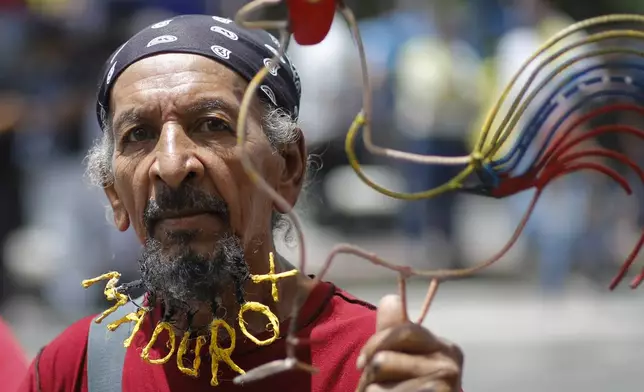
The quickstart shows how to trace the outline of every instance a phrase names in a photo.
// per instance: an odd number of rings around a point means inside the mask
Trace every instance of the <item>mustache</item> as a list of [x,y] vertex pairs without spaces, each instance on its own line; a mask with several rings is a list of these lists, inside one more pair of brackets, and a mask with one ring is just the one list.
[[205,192],[191,185],[186,184],[176,189],[164,187],[156,191],[155,198],[149,200],[144,211],[144,223],[149,233],[152,233],[156,224],[161,220],[170,216],[179,216],[184,214],[205,213],[215,214],[227,224],[229,221],[229,210],[225,201],[219,197]]

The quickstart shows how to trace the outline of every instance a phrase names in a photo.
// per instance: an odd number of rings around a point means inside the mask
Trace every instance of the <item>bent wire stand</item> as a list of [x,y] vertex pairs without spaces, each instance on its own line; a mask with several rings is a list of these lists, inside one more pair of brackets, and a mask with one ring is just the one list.
[[[250,14],[267,6],[278,4],[282,0],[256,0],[241,8],[235,18],[237,23],[248,28],[277,29],[280,33],[278,53],[271,59],[271,64],[278,66],[280,57],[285,55],[291,34],[300,45],[312,45],[321,42],[328,32],[336,11],[342,14],[352,33],[360,58],[363,88],[363,108],[351,125],[346,137],[345,149],[352,167],[361,180],[376,191],[393,198],[411,200],[430,198],[446,192],[457,191],[488,197],[503,198],[533,188],[536,193],[510,239],[495,255],[470,268],[451,270],[419,270],[382,259],[375,254],[350,244],[339,244],[333,248],[315,279],[320,282],[338,254],[351,254],[397,273],[401,298],[406,312],[406,280],[414,275],[429,279],[429,287],[417,323],[422,323],[441,282],[473,275],[494,264],[512,247],[519,237],[545,187],[563,176],[581,171],[591,171],[604,174],[614,181],[628,194],[632,193],[631,186],[623,176],[600,160],[611,160],[631,168],[644,185],[644,171],[625,154],[596,146],[585,147],[593,139],[609,133],[631,135],[644,140],[644,131],[632,126],[612,124],[580,132],[590,121],[608,113],[620,111],[644,115],[644,76],[644,50],[633,49],[632,40],[643,40],[644,32],[610,26],[621,23],[635,25],[644,23],[644,15],[610,15],[593,18],[572,25],[548,40],[517,72],[489,112],[480,132],[478,141],[470,154],[462,157],[425,156],[378,146],[373,143],[371,123],[371,90],[364,48],[354,13],[340,0],[285,0],[289,13],[289,20],[275,21],[250,21]],[[463,166],[462,171],[443,185],[418,193],[395,192],[376,183],[363,172],[355,153],[356,136],[362,131],[365,148],[371,153],[413,163]],[[292,220],[299,243],[299,288],[306,274],[305,238],[299,218],[292,208],[256,171],[245,148],[247,118],[251,102],[269,71],[267,65],[251,80],[244,96],[238,120],[237,145],[241,148],[243,166],[249,176]],[[276,373],[296,368],[312,372],[314,367],[297,359],[294,347],[307,342],[297,340],[297,322],[292,322],[288,331],[286,359],[271,362],[251,370],[235,379],[236,384],[256,381]],[[610,286],[612,291],[623,279],[644,244],[644,230]],[[519,78],[528,74],[527,79],[503,116],[499,114]],[[298,290],[291,318],[297,321],[299,309],[304,300],[304,290]],[[569,57],[535,83],[536,78],[548,66],[565,56]],[[579,110],[589,102],[601,107],[579,116]],[[644,268],[634,279],[631,285],[635,289],[644,279]],[[544,101],[535,100],[546,86],[552,91]],[[607,26],[609,30],[585,35],[583,31]],[[599,99],[606,97],[625,101],[609,104]],[[586,46],[593,46],[577,56],[572,53]],[[629,39],[631,45],[619,44],[618,39]],[[523,118],[528,109],[533,114],[527,119]],[[592,66],[577,70],[589,61]],[[557,110],[568,109],[564,114],[557,114]],[[555,47],[571,37],[562,47]],[[493,129],[493,124],[500,119],[500,124]],[[550,82],[558,78],[554,88]]]

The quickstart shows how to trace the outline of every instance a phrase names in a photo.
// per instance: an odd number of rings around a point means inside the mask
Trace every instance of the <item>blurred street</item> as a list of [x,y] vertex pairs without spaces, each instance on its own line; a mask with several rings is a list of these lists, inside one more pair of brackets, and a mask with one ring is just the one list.
[[[519,391],[523,392],[568,391],[602,392],[611,391],[641,391],[641,365],[644,360],[644,354],[640,348],[644,343],[644,314],[641,310],[644,299],[644,292],[623,290],[611,293],[590,288],[579,281],[572,283],[566,293],[556,298],[538,297],[530,286],[499,282],[451,282],[440,289],[425,323],[435,333],[459,344],[466,354],[465,377],[465,389],[469,392]],[[58,320],[51,312],[25,300],[16,299],[6,308],[5,316],[29,354],[34,355],[41,346],[66,327],[70,320]],[[395,278],[384,282],[364,284],[339,284],[353,294],[375,304],[382,295],[395,292]],[[425,286],[417,282],[409,286],[409,300],[410,318],[416,318],[423,299]]]
[[[640,310],[643,298],[642,293],[628,292],[615,293],[592,291],[582,283],[571,284],[566,294],[556,298],[540,298],[529,287],[502,283],[469,283],[450,283],[440,290],[425,324],[435,333],[459,344],[466,354],[464,390],[482,392],[505,391],[537,392],[548,391],[582,391],[593,392],[641,390],[641,365],[644,355],[638,348],[644,341],[644,316]],[[415,285],[410,288],[409,305],[410,317],[414,318],[423,301],[425,286]],[[383,287],[353,287],[354,294],[374,302],[383,293]]]

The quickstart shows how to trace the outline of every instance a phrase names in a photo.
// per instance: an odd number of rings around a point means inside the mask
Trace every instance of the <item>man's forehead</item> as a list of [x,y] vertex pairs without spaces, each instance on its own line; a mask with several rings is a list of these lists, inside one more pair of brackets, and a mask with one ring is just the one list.
[[122,106],[148,106],[166,103],[186,107],[192,105],[197,101],[203,101],[207,99],[222,101],[231,107],[238,106],[243,96],[247,83],[241,76],[219,63],[198,55],[173,53],[154,56],[140,60],[124,71],[116,81],[111,96],[111,106],[114,112],[120,111]]
[[[213,60],[216,64],[201,60],[196,64],[181,63],[179,69],[170,71],[170,65],[179,66],[176,62],[157,65],[166,71],[181,74],[189,66],[193,71],[211,71],[219,65],[221,71],[227,73],[228,89],[241,90],[235,80],[238,76],[245,81],[250,81],[263,69],[269,68],[271,75],[264,79],[258,91],[258,96],[268,99],[274,106],[283,108],[296,118],[301,94],[300,81],[294,66],[285,54],[277,66],[270,61],[279,49],[279,42],[265,31],[249,30],[237,25],[231,20],[205,15],[180,15],[147,27],[137,33],[115,51],[103,68],[96,104],[98,122],[104,127],[114,110],[111,104],[115,80],[120,80],[119,87],[123,87],[123,73],[140,60],[170,54],[190,54]],[[134,82],[142,82],[143,77],[158,73],[159,69],[142,67],[143,64],[137,64],[136,68],[145,68],[136,75],[129,71],[127,77],[134,77]]]
[[115,82],[113,90],[117,96],[122,90],[146,88],[150,89],[159,88],[173,88],[179,86],[184,86],[194,88],[199,84],[208,84],[201,87],[210,89],[217,88],[242,94],[248,84],[240,75],[222,64],[202,56],[192,54],[174,53],[167,53],[144,58],[134,63],[124,71]]

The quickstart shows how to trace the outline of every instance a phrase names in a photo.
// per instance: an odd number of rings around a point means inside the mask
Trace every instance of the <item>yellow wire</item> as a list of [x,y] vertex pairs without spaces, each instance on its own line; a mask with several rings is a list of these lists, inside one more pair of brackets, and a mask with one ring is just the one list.
[[361,129],[361,117],[358,116],[350,128],[345,141],[345,151],[348,157],[349,162],[351,166],[360,179],[373,189],[392,198],[407,200],[418,200],[433,197],[439,194],[462,187],[462,181],[474,171],[475,164],[471,163],[453,179],[441,186],[430,190],[416,193],[409,193],[392,191],[378,184],[367,175],[362,169],[355,153],[355,139],[359,130]]
[[[588,58],[603,55],[617,53],[629,53],[639,55],[644,55],[644,52],[634,50],[618,48],[611,48],[603,49],[583,54],[567,61],[549,74],[531,94],[527,100],[519,110],[515,112],[516,108],[523,96],[531,86],[538,73],[547,65],[571,50],[588,43],[596,43],[604,40],[618,38],[644,38],[644,33],[632,30],[615,30],[592,35],[565,47],[550,56],[538,65],[538,66],[531,74],[528,81],[525,83],[518,96],[514,101],[506,116],[492,138],[492,142],[488,151],[482,154],[486,158],[498,151],[507,139],[517,123],[520,117],[527,108],[527,106],[546,85],[552,79],[574,63]],[[484,128],[483,133],[486,136],[490,126]],[[511,118],[515,120],[509,123],[508,122]],[[479,142],[479,149],[482,143]]]
[[[637,22],[644,23],[644,16],[625,14],[616,14],[614,15],[609,15],[592,18],[578,22],[561,31],[547,41],[531,56],[525,61],[510,81],[493,107],[489,112],[483,127],[482,133],[480,138],[478,151],[480,151],[497,113],[517,81],[519,77],[536,58],[550,49],[559,42],[565,38],[571,35],[587,28],[604,24],[622,22]],[[522,91],[524,94],[527,89],[525,86]],[[515,100],[521,99],[522,93]]]
[[[481,153],[486,159],[491,158],[501,149],[520,119],[539,92],[555,77],[576,63],[585,59],[610,54],[632,54],[640,57],[644,57],[644,51],[622,48],[613,47],[589,52],[575,57],[558,66],[555,70],[548,74],[535,90],[531,93],[525,101],[511,116],[512,120],[507,124],[507,128],[502,135],[495,135],[496,139],[492,139],[492,143],[485,143],[488,147],[487,151]],[[556,86],[555,90],[561,89],[571,80],[566,78]],[[642,36],[644,39],[644,32]]]

